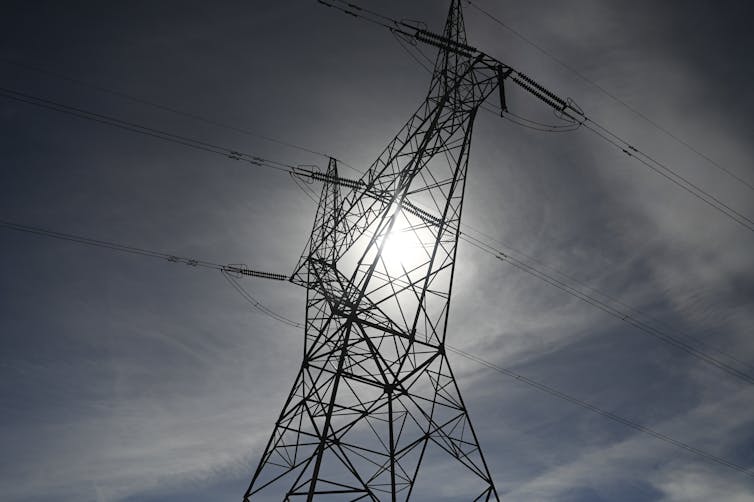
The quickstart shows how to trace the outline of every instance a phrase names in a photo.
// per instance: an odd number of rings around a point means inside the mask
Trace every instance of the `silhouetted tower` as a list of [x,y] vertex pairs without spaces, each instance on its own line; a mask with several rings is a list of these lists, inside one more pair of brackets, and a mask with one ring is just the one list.
[[[498,496],[445,353],[445,341],[473,123],[479,106],[510,73],[509,69],[467,45],[460,1],[453,0],[442,36],[418,29],[411,35],[439,49],[427,98],[359,181],[340,178],[334,159],[320,177],[324,184],[310,240],[291,281],[307,287],[305,341],[302,365],[244,499],[270,494],[271,500],[401,500],[444,493],[456,500],[498,500]],[[422,475],[421,466],[433,465],[433,475]]]

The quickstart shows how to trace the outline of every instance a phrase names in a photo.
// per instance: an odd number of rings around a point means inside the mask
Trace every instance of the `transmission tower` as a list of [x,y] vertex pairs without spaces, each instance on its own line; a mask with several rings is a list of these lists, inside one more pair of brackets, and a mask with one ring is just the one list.
[[243,500],[268,494],[276,500],[405,500],[441,494],[420,473],[428,464],[451,485],[453,500],[498,500],[498,495],[447,358],[445,343],[473,123],[479,107],[513,70],[467,45],[460,0],[453,0],[442,35],[416,28],[410,35],[439,49],[427,98],[359,181],[340,178],[335,159],[319,177],[324,183],[309,243],[291,280],[307,288],[303,363]]

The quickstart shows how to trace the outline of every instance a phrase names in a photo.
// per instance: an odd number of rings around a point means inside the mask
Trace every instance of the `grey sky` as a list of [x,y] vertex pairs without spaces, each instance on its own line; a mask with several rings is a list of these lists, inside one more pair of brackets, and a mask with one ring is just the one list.
[[[0,229],[0,405],[0,491],[9,502],[48,500],[115,502],[240,500],[299,365],[303,334],[249,309],[218,273]],[[0,56],[332,154],[361,169],[369,165],[423,99],[429,78],[387,33],[308,0],[268,2],[5,2],[0,25]],[[464,218],[473,227],[668,324],[671,332],[692,335],[754,366],[754,235],[587,132],[540,134],[482,112],[476,122]],[[304,247],[315,207],[285,174],[245,167],[238,162],[0,98],[0,218],[223,263],[241,263],[272,272],[289,273]],[[460,244],[449,343],[738,464],[754,466],[754,389],[467,245]],[[475,1],[743,178],[753,182],[750,11],[747,1]],[[465,359],[453,357],[454,370],[502,498],[514,501],[754,501],[754,480],[541,393]],[[752,219],[753,193],[467,6],[468,41],[576,101],[587,113]],[[69,82],[0,62],[0,85],[289,163],[323,164],[323,158],[134,103]],[[290,285],[250,279],[243,284],[265,304],[292,319],[303,318],[303,292]],[[364,0],[364,4],[395,17],[421,19],[438,31],[448,2]],[[533,100],[511,90],[510,108],[525,117],[555,120]],[[443,477],[441,465],[425,475]]]

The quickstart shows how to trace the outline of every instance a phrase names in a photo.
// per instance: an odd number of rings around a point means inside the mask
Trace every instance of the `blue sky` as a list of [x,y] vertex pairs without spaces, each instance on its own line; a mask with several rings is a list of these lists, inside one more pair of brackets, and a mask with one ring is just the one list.
[[[219,273],[0,229],[0,404],[0,488],[9,502],[48,500],[114,502],[240,500],[300,363],[302,333],[251,310]],[[387,33],[311,2],[132,2],[125,6],[99,2],[7,2],[0,24],[0,86],[295,164],[324,164],[322,157],[128,101],[114,95],[6,63],[23,63],[337,156],[360,169],[369,165],[425,96],[428,77]],[[702,340],[705,350],[754,375],[754,235],[583,130],[554,134],[534,132],[483,112],[476,121],[464,221],[519,252],[640,310],[669,332]],[[288,274],[296,263],[312,224],[314,205],[285,174],[247,167],[231,160],[0,98],[0,218],[212,261]],[[460,246],[448,343],[711,453],[748,467],[754,466],[754,389],[466,244]],[[512,2],[477,0],[479,4],[751,184],[753,182],[750,12],[744,2],[556,1]],[[450,359],[501,497],[514,501],[754,501],[752,479],[552,397],[458,356]],[[749,190],[470,7],[465,9],[469,42],[579,103],[586,113],[752,219],[754,200]],[[303,291],[291,285],[250,279],[243,284],[265,304],[292,319],[304,316]],[[422,19],[439,31],[447,2],[363,2],[396,18]],[[508,105],[520,115],[550,122],[554,118],[525,96],[511,92]],[[443,478],[442,466],[427,466],[425,476]]]

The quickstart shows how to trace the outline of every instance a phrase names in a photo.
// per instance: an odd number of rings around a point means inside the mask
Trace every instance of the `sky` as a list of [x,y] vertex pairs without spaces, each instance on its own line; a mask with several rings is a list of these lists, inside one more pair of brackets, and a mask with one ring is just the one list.
[[[90,247],[0,228],[0,488],[6,501],[184,502],[241,499],[301,361],[302,332],[253,310],[216,271]],[[293,164],[326,165],[325,157],[123,98],[124,94],[327,154],[365,170],[423,100],[430,78],[387,32],[309,0],[266,2],[30,2],[9,0],[0,19],[0,87]],[[641,319],[754,376],[754,234],[585,130],[552,133],[529,130],[492,114],[480,113],[475,126],[463,221],[496,241],[496,247],[615,299]],[[0,219],[221,263],[240,263],[273,273],[290,273],[304,248],[316,206],[288,175],[0,97]],[[754,390],[751,386],[463,242],[459,250],[447,343],[706,452],[754,470]],[[751,185],[754,181],[751,8],[743,1],[474,1],[577,71]],[[510,501],[754,501],[754,479],[552,396],[452,353],[451,362],[499,494]],[[560,95],[572,98],[590,116],[750,219],[754,217],[753,191],[464,2],[469,43],[531,76]],[[304,320],[304,291],[290,284],[248,278],[242,284],[258,300],[289,319]],[[447,1],[363,0],[362,4],[399,19],[420,19],[439,32],[447,9]],[[553,124],[557,120],[536,101],[511,90],[508,107],[521,116]],[[441,480],[442,469],[428,464],[425,475]],[[452,482],[443,495],[455,501]]]

